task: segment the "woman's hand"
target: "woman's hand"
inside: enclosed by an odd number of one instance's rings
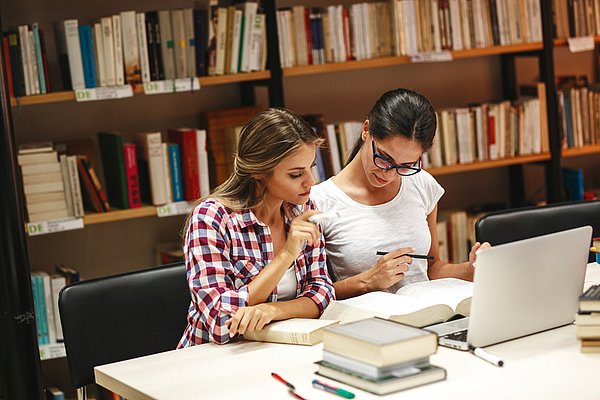
[[[412,248],[401,248],[388,253],[381,257],[378,261],[376,265],[369,270],[365,272],[364,281],[367,285],[368,291],[384,290],[390,287],[404,278],[404,273],[408,270],[408,266],[412,263],[412,258],[406,255],[415,250]]]
[[[276,310],[270,303],[264,303],[253,306],[245,307],[240,307],[232,317],[224,323],[228,326],[230,335],[232,337],[237,334],[244,334],[244,333],[261,329],[275,318],[276,314]]]
[[[487,242],[482,243],[478,242],[476,242],[474,246],[472,248],[469,254],[468,268],[472,278],[474,271],[474,264],[476,260],[476,252],[480,249],[488,248],[492,246]]]
[[[318,225],[308,221],[308,218],[320,212],[317,210],[311,210],[300,215],[293,219],[288,232],[286,242],[283,251],[290,255],[294,259],[296,259],[301,250],[305,242],[309,245],[313,245],[318,243],[320,239],[320,233]]]

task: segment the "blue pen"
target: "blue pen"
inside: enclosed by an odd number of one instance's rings
[[[343,389],[334,387],[315,379],[312,382],[313,387],[331,393],[336,394],[342,397],[349,399],[353,399],[355,396],[354,394],[350,392]]]

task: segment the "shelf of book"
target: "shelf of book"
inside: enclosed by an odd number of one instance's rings
[[[593,145],[587,145],[582,147],[578,147],[566,148],[562,149],[562,157],[574,157],[588,155],[596,154],[600,154],[600,144]]]
[[[509,166],[550,160],[550,153],[540,153],[542,154],[525,155],[502,159],[462,164],[458,164],[450,166],[436,167],[427,168],[428,172],[435,176],[445,175],[464,172],[488,169]]]
[[[347,71],[365,69],[384,67],[411,63],[409,56],[395,56],[393,57],[383,57],[365,60],[350,61],[346,62],[292,67],[283,69],[283,76],[287,77]],[[529,43],[516,45],[496,46],[486,48],[455,51],[449,52],[453,59],[471,58],[512,53],[517,53],[535,51],[543,49],[543,43],[539,42]]]
[[[63,343],[53,343],[49,344],[39,345],[39,352],[41,360],[46,360],[66,357],[66,352],[65,347]]]
[[[236,83],[270,79],[271,75],[269,70],[265,71],[260,71],[227,75],[213,76],[199,77],[201,87]],[[71,101],[75,101],[75,91],[62,91],[39,95],[33,95],[16,98],[11,98],[11,106],[18,106],[16,105],[24,106]],[[136,85],[133,90],[135,94],[144,94],[143,85]]]
[[[569,45],[568,44],[568,39],[566,38],[561,38],[557,39],[553,39],[555,40],[553,42],[555,47],[560,47]],[[594,43],[598,44],[599,42],[600,44],[600,36],[594,36]]]

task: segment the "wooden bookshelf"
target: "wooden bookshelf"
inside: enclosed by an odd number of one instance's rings
[[[411,63],[408,56],[395,56],[391,57],[382,57],[374,59],[315,65],[300,66],[283,69],[283,76],[288,77],[347,71],[385,67]],[[502,46],[496,46],[479,49],[473,49],[457,51],[451,51],[452,59],[458,59],[471,58],[512,53],[519,53],[533,51],[537,51],[543,49],[543,43],[539,42],[525,44]]]
[[[540,153],[542,154],[526,155],[508,158],[463,164],[458,164],[449,166],[426,168],[428,172],[435,176],[447,175],[457,173],[496,168],[509,166],[550,160],[550,153]]]
[[[104,213],[89,213],[84,216],[84,224],[87,225],[119,221],[140,218],[155,216],[157,215],[156,207],[152,206],[143,206],[138,208],[122,210],[117,210]]]
[[[588,155],[596,154],[600,154],[600,143],[595,145],[587,145],[582,147],[578,147],[568,148],[562,149],[562,157],[566,158],[573,157]]]
[[[229,84],[253,81],[270,79],[271,76],[270,71],[258,71],[256,72],[244,73],[228,75],[203,77],[199,78],[201,87]],[[11,106],[25,106],[60,102],[75,101],[75,91],[62,91],[46,94],[25,96],[18,98],[11,98]],[[143,85],[133,85],[133,90],[134,94],[144,94]]]
[[[560,47],[569,45],[568,44],[568,39],[564,38],[559,38],[561,39],[554,39],[554,41],[553,42],[555,47]],[[600,43],[600,36],[594,36],[594,41],[596,44]]]

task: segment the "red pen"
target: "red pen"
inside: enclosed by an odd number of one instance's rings
[[[289,388],[292,390],[295,390],[295,386],[290,383],[277,374],[275,373],[271,373],[271,376],[287,386]]]
[[[291,395],[295,398],[299,400],[308,400],[299,395],[294,391],[290,389],[289,391],[288,391],[290,395]]]

